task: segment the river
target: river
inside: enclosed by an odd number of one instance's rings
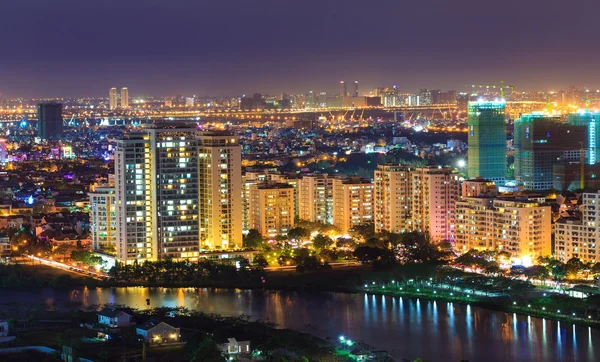
[[[404,358],[411,360],[421,357],[433,362],[462,360],[496,362],[513,361],[600,361],[600,351],[594,352],[593,344],[600,345],[600,331],[587,327],[526,316],[488,310],[454,303],[362,294],[326,293],[306,293],[252,290],[171,288],[99,288],[66,292],[44,289],[37,291],[0,291],[0,305],[13,302],[23,305],[44,303],[53,304],[60,308],[70,302],[77,302],[84,306],[111,303],[126,305],[137,308],[146,308],[147,297],[153,307],[164,306],[169,307],[184,306],[190,309],[230,316],[247,315],[254,319],[270,320],[282,327],[305,331],[321,337],[336,339],[341,335],[356,340],[361,340],[379,349],[387,350],[394,359],[401,362]]]

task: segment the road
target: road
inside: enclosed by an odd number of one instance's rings
[[[30,255],[25,255],[30,259],[41,264],[50,266],[55,268],[60,269],[84,276],[99,280],[104,280],[109,278],[109,276],[103,273],[95,272],[97,271],[87,270],[82,268],[61,263],[56,261],[38,257]]]

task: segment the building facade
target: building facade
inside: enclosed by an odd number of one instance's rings
[[[353,228],[357,226],[373,222],[373,214],[374,210],[373,201],[373,184],[371,180],[363,179],[359,177],[350,177],[348,178],[337,178],[333,180],[333,225],[340,229],[343,233],[347,233]]]
[[[249,212],[249,228],[258,230],[263,237],[273,238],[287,234],[289,230],[293,228],[295,224],[294,215],[294,196],[295,194],[293,186],[286,183],[270,182],[250,185]]]
[[[117,109],[118,107],[118,97],[117,88],[115,87],[111,88],[110,87],[109,96],[109,109],[112,110]]]
[[[378,165],[374,175],[374,224],[376,233],[380,233],[384,231],[395,233],[401,233],[411,230],[411,178],[410,174],[413,168],[399,164]]]
[[[554,256],[559,260],[565,262],[572,258],[579,258],[583,263],[594,262],[592,263],[600,262],[600,248],[597,244],[600,239],[600,192],[594,193],[583,193],[582,197],[581,212],[581,219],[567,218],[559,219],[555,224],[555,233]]]
[[[130,108],[129,107],[129,94],[128,89],[127,87],[123,87],[122,89],[121,87],[121,97],[120,95],[121,108],[126,109]]]
[[[582,146],[586,144],[587,127],[563,123],[560,115],[551,115],[544,112],[534,112],[530,114],[525,114],[514,122],[514,156],[515,178],[518,185],[530,190],[545,190],[553,188],[553,166],[561,164],[567,164],[574,161],[579,162],[582,156],[586,153]]]
[[[238,138],[224,133],[211,133],[206,132],[198,134],[198,169],[200,237],[201,249],[233,249],[242,247],[242,219],[243,207],[242,196],[241,151]]]
[[[63,138],[63,127],[62,108],[62,104],[58,103],[41,103],[37,105],[38,123],[38,137],[47,140],[59,140]]]
[[[499,184],[503,185],[505,180],[507,167],[506,162],[507,144],[505,114],[505,101],[477,101],[468,103],[468,177],[472,179],[480,177],[493,181]]]
[[[551,232],[552,228],[551,219],[551,207],[542,205],[535,201],[481,197],[463,197],[456,205],[456,249],[460,252],[465,252],[471,249],[507,251],[515,259],[532,261],[541,256],[551,256]]]
[[[92,245],[95,250],[104,250],[110,252],[116,249],[116,233],[117,229],[116,224],[115,187],[96,187],[94,191],[89,193],[90,205],[90,233]]]
[[[328,224],[333,224],[333,178],[326,174],[312,174],[305,175],[300,179],[298,196],[299,200],[299,218],[303,220]]]

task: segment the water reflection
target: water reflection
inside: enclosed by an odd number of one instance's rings
[[[484,360],[489,362],[512,361],[595,361],[593,345],[599,343],[600,332],[587,327],[583,327],[520,315],[497,312],[451,303],[394,297],[386,297],[364,294],[340,294],[330,293],[314,294],[255,290],[140,288],[77,289],[67,293],[45,289],[38,291],[17,291],[9,293],[0,293],[0,306],[17,301],[22,309],[33,304],[67,309],[67,302],[76,303],[83,307],[108,303],[128,305],[137,308],[147,308],[145,299],[151,299],[150,307],[167,306],[173,307],[182,306],[195,310],[232,316],[247,315],[254,319],[268,320],[286,328],[293,328],[330,338],[343,334],[389,351],[396,360],[422,358],[432,361]]]

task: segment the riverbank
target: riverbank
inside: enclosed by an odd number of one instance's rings
[[[369,294],[397,297],[416,298],[475,306],[486,309],[508,313],[516,313],[521,315],[567,322],[596,328],[600,328],[600,299],[589,300],[542,292],[534,292],[511,296],[505,295],[494,297],[486,297],[478,296],[475,290],[467,291],[463,290],[457,291],[448,290],[438,287],[433,283],[422,283],[418,285],[391,281],[386,283],[376,283],[366,284],[361,288],[357,288],[357,291]]]
[[[46,286],[66,289],[78,286],[97,287],[144,287],[249,289],[280,290],[284,291],[309,292],[365,293],[398,297],[419,298],[472,305],[492,310],[526,315],[579,324],[596,328],[600,327],[600,298],[596,297],[581,299],[545,292],[532,286],[527,287],[526,283],[506,278],[494,278],[454,271],[449,274],[442,274],[436,265],[430,264],[401,265],[385,270],[373,271],[371,266],[365,265],[348,268],[310,271],[301,273],[294,271],[268,271],[251,278],[240,278],[225,280],[205,280],[200,283],[166,283],[162,282],[146,283],[103,282],[79,276],[61,276],[64,271],[44,266],[21,265],[27,272],[40,275],[36,280],[46,280]],[[486,286],[486,281],[500,280],[500,296],[493,296],[488,292],[482,292],[471,286],[470,293],[457,287],[452,291],[444,289],[435,281],[461,278],[463,285],[469,285],[470,281],[477,282],[482,288]],[[41,284],[34,283],[35,288]]]
[[[131,315],[138,326],[151,319],[158,320],[180,329],[179,343],[144,343],[140,340],[135,326],[112,329],[99,325],[96,312],[82,310],[67,312],[60,312],[41,310],[27,312],[17,309],[0,311],[0,319],[10,316],[11,334],[18,336],[13,342],[5,343],[1,347],[45,346],[57,351],[62,350],[63,346],[72,347],[74,356],[100,361],[131,360],[164,361],[207,361],[221,354],[218,348],[230,338],[250,342],[246,356],[257,358],[261,355],[270,360],[354,362],[359,354],[370,353],[368,348],[355,342],[344,344],[324,340],[313,335],[288,329],[279,329],[269,322],[251,321],[245,317],[226,317],[207,314],[182,308],[158,308],[142,311],[124,307],[123,310]],[[237,360],[237,355],[232,355],[229,360]]]

